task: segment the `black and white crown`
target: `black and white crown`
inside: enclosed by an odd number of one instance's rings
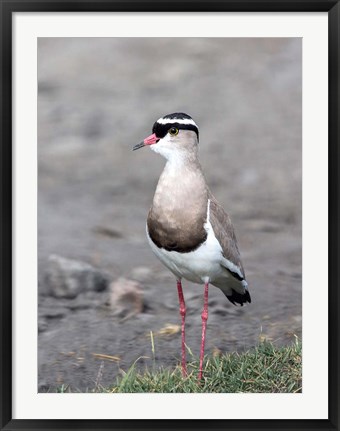
[[[168,114],[160,118],[154,123],[153,127],[152,132],[156,134],[157,137],[162,138],[168,133],[169,128],[174,127],[178,128],[180,130],[191,130],[195,132],[198,140],[199,136],[199,130],[196,124],[192,118],[188,115],[184,113],[171,113],[173,114]]]

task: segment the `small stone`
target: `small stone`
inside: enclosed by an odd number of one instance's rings
[[[143,311],[143,297],[141,285],[136,281],[124,278],[119,278],[111,283],[109,287],[110,293],[109,300],[109,304],[113,311],[115,315],[119,316],[120,318],[127,319]]]
[[[69,259],[56,255],[51,255],[48,260],[48,264],[45,276],[45,284],[50,295],[57,298],[66,298],[71,299],[76,298],[79,293],[89,291],[94,291],[98,292],[103,291],[107,288],[110,279],[109,275],[84,262]]]
[[[68,309],[73,311],[78,310],[84,310],[93,307],[94,303],[95,302],[90,302],[83,298],[83,296],[81,296],[79,297],[68,301],[68,305],[67,303],[66,306]]]
[[[44,308],[41,313],[42,316],[48,319],[60,319],[64,317],[67,311],[65,308],[53,307],[55,308]]]

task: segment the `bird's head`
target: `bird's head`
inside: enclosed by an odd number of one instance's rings
[[[193,119],[188,115],[184,113],[173,113],[160,118],[154,123],[152,130],[152,134],[146,138],[140,143],[134,146],[133,151],[149,145],[153,151],[160,154],[168,160],[185,157],[191,154],[196,154],[199,137],[199,131],[197,126]]]

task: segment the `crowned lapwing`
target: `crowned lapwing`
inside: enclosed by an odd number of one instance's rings
[[[202,334],[198,377],[202,379],[202,373],[208,311],[208,294],[209,284],[219,287],[231,303],[243,305],[251,300],[235,235],[229,216],[211,193],[208,187],[198,159],[199,130],[195,122],[189,115],[182,113],[173,113],[160,118],[154,123],[151,135],[135,146],[133,151],[146,146],[167,159],[165,167],[159,179],[151,208],[148,214],[146,228],[148,240],[153,251],[160,260],[176,276],[182,323],[182,375],[187,375],[186,365],[185,326],[186,307],[181,282],[182,278],[204,285],[204,304],[202,314]]]

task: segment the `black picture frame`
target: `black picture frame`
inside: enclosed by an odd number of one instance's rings
[[[339,157],[339,23],[339,1],[323,0],[252,0],[216,1],[190,0],[169,2],[164,0],[118,1],[111,0],[93,1],[82,0],[76,1],[44,1],[24,0],[20,1],[0,0],[1,24],[1,144],[0,149],[1,171],[1,247],[0,271],[1,277],[0,302],[1,311],[0,346],[0,420],[1,430],[33,430],[40,429],[49,430],[64,429],[98,430],[177,429],[245,430],[256,429],[304,430],[325,429],[339,430],[339,334],[338,255],[339,235],[338,231]],[[205,12],[235,11],[240,12],[327,12],[329,28],[329,207],[329,299],[328,305],[329,319],[329,413],[327,420],[144,420],[12,420],[12,255],[12,21],[12,14],[16,12],[116,12],[114,11],[135,12],[184,12],[188,11]]]

